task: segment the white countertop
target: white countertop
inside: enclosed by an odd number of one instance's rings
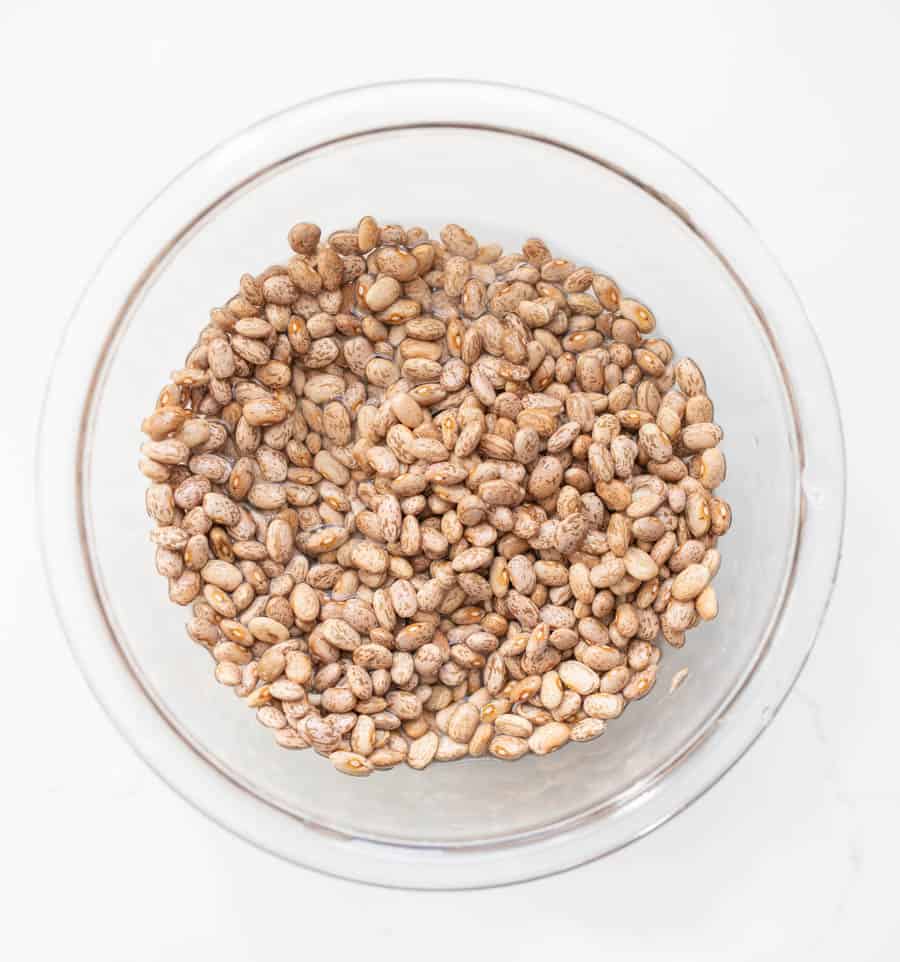
[[[4,955],[12,959],[91,958],[96,962],[260,959],[401,952],[439,960],[464,957],[524,960],[591,955],[616,960],[891,960],[899,957],[896,868],[900,790],[895,732],[900,640],[894,609],[899,528],[892,471],[899,469],[895,397],[900,341],[896,291],[899,143],[895,96],[900,84],[900,7],[888,2],[596,3],[589,14],[547,3],[361,4],[158,2],[151,4],[7,0],[0,9],[0,89],[4,90],[0,240],[3,256],[2,340],[4,413],[0,426],[4,504],[0,633],[7,652],[0,717],[5,774],[0,839]],[[847,433],[849,500],[844,559],[830,612],[798,687],[761,741],[708,795],[656,833],[616,855],[555,878],[495,891],[426,894],[377,890],[323,877],[266,856],[213,825],[174,795],[131,753],[87,691],[49,609],[32,522],[33,443],[48,360],[64,320],[101,255],[136,210],[197,153],[263,114],[330,89],[376,80],[429,75],[477,77],[534,86],[590,103],[645,130],[699,168],[747,213],[795,283],[832,364]]]

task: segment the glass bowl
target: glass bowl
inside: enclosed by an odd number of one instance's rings
[[[272,116],[213,149],[167,186],[119,238],[87,289],[65,333],[49,384],[40,439],[38,478],[43,549],[55,604],[78,662],[97,697],[130,744],[174,789],[217,822],[272,853],[324,872],[383,885],[429,888],[477,887],[524,880],[567,868],[613,851],[658,826],[701,795],[742,755],[771,720],[806,660],[828,601],[839,555],[844,503],[843,450],[839,414],[825,361],[795,293],[745,219],[701,176],[648,137],[583,106],[527,90],[471,82],[415,81],[340,92]],[[298,219],[317,221],[328,231],[355,223],[364,212],[386,223],[421,224],[433,232],[451,220],[511,250],[537,232],[554,251],[609,274],[656,313],[659,332],[705,370],[730,465],[724,495],[733,504],[735,524],[723,544],[719,619],[691,633],[683,650],[665,648],[657,687],[593,742],[511,764],[488,759],[434,765],[422,773],[403,768],[362,780],[349,780],[311,752],[285,752],[229,689],[214,684],[209,657],[185,636],[186,611],[171,605],[153,564],[137,458],[139,424],[209,315],[234,289],[239,275],[287,256],[286,231]],[[690,670],[684,685],[670,692],[671,678],[683,666]]]

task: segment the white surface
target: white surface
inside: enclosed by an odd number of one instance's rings
[[[273,955],[424,953],[435,961],[471,955],[529,960],[578,952],[641,960],[894,960],[899,929],[894,903],[899,791],[894,708],[900,649],[893,602],[898,521],[888,472],[898,467],[893,416],[898,347],[894,281],[900,152],[893,99],[900,77],[895,51],[900,13],[893,3],[595,4],[590,12],[543,4],[284,4],[6,2],[0,10],[0,81],[5,107],[2,164],[3,343],[5,416],[0,422],[4,522],[2,634],[9,656],[0,715],[5,778],[0,829],[4,955],[20,960],[89,955],[95,960],[253,959]],[[326,879],[265,856],[223,832],[180,801],[130,753],[85,689],[49,610],[30,518],[34,435],[48,358],[65,317],[100,256],[136,209],[203,148],[261,115],[329,88],[429,73],[521,82],[585,101],[641,127],[696,165],[746,212],[795,282],[832,363],[847,430],[849,497],[845,557],[831,610],[802,681],[766,735],[715,789],[675,821],[622,853],[560,877],[498,891],[447,895],[388,892]]]

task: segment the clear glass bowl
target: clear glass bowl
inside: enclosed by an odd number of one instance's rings
[[[565,869],[617,849],[667,820],[704,792],[741,756],[772,718],[808,656],[835,578],[843,522],[844,468],[839,414],[825,362],[793,289],[744,218],[703,178],[664,148],[618,122],[575,104],[521,89],[465,82],[415,82],[361,88],[309,102],[269,118],[218,146],[172,182],[119,238],[81,300],[59,349],[46,400],[38,470],[43,547],[54,600],[76,657],[96,695],[132,746],[175,790],[221,824],[270,852],[328,873],[385,885],[431,888],[474,887],[522,880]],[[725,435],[730,474],[723,492],[734,506],[734,527],[723,543],[719,620],[692,632],[684,650],[665,649],[658,685],[594,742],[509,764],[489,759],[433,766],[422,774],[403,768],[365,780],[348,780],[311,753],[280,750],[232,692],[215,684],[208,656],[184,636],[185,611],[171,605],[153,565],[136,456],[141,420],[209,314],[234,289],[238,276],[286,256],[285,231],[298,219],[317,221],[329,230],[354,224],[361,214],[435,230],[452,220],[512,250],[536,232],[557,252],[609,274],[656,313],[660,333],[703,366]],[[682,666],[690,669],[686,683],[670,694],[670,679]]]

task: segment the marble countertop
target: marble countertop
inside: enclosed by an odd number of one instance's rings
[[[900,789],[895,732],[900,640],[894,606],[899,525],[896,507],[895,359],[900,356],[895,289],[900,146],[893,94],[900,84],[900,7],[871,0],[850,4],[599,3],[584,11],[535,3],[376,6],[348,0],[339,7],[161,1],[138,13],[122,3],[8,0],[0,12],[0,83],[7,92],[2,184],[5,415],[0,421],[5,505],[0,631],[7,649],[1,736],[7,776],[2,821],[4,944],[12,958],[44,960],[89,950],[95,962],[245,958],[413,952],[438,960],[468,956],[522,960],[583,955],[642,960],[893,960],[900,930],[895,904]],[[138,760],[110,725],[79,675],[48,605],[32,523],[33,449],[41,388],[58,333],[85,280],[128,219],[179,169],[214,142],[267,112],[329,89],[378,79],[450,74],[537,86],[590,103],[652,134],[699,168],[747,213],[798,288],[833,370],[846,428],[849,496],[844,557],[829,613],[799,685],[762,739],[714,789],[672,822],[623,852],[560,876],[500,890],[456,893],[398,893],[326,878],[272,858],[223,831],[186,805]]]

